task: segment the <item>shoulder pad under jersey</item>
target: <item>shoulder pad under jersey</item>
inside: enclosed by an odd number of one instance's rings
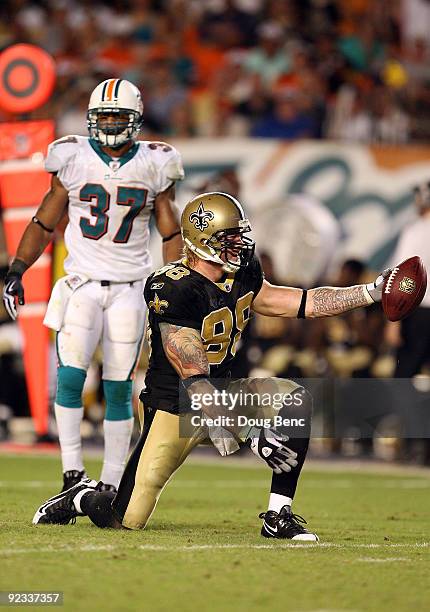
[[[80,142],[85,137],[73,135],[70,135],[54,141],[49,145],[47,155],[45,161],[45,168],[47,172],[54,173],[58,172],[77,154]]]
[[[156,166],[160,178],[159,183],[159,191],[164,191],[172,183],[179,180],[183,180],[184,176],[184,171],[181,156],[177,149],[168,143],[144,141],[140,144],[145,147],[150,152],[153,162]]]

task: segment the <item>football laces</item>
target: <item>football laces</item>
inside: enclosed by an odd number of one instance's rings
[[[387,280],[386,285],[384,291],[385,294],[389,294],[391,290],[392,285],[394,281],[395,277],[399,270],[399,267],[395,267],[392,271]]]

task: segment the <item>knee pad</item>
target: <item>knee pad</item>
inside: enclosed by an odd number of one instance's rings
[[[86,371],[81,369],[69,366],[59,366],[57,370],[57,380],[56,403],[67,408],[80,408],[82,405],[82,392],[86,376]]]
[[[105,419],[108,420],[114,421],[130,419],[133,415],[132,408],[132,381],[117,381],[103,380],[103,387],[106,404],[106,408]]]

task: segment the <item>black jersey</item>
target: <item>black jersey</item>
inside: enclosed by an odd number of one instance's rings
[[[145,388],[140,395],[145,405],[175,413],[178,411],[178,403],[180,379],[164,353],[159,327],[161,321],[199,330],[205,347],[210,367],[210,376],[218,378],[228,377],[231,363],[234,358],[241,335],[249,320],[252,302],[261,288],[264,276],[258,259],[255,255],[247,267],[239,270],[234,274],[226,274],[216,283],[190,268],[182,261],[169,264],[151,274],[145,283],[144,296],[149,310],[149,339],[151,348],[149,366],[145,381]]]

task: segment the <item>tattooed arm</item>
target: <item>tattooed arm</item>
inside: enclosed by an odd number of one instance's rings
[[[319,287],[308,291],[305,312],[306,318],[333,316],[356,308],[369,305],[381,299],[383,278],[389,271],[385,272],[373,283],[342,288],[332,287]],[[262,288],[253,303],[253,310],[261,314],[269,316],[296,317],[302,300],[303,291],[298,288],[275,286],[264,280]]]
[[[201,374],[209,376],[209,365],[200,333],[195,329],[171,324],[166,322],[160,323],[160,329],[162,340],[164,350],[169,361],[182,379]]]
[[[344,288],[328,287],[320,287],[308,291],[308,295],[306,309],[306,317],[323,317],[336,315],[356,308],[371,305],[374,301],[370,297],[365,285],[359,285]]]
[[[194,329],[163,322],[160,325],[160,329],[164,351],[169,361],[179,375],[182,380],[196,375],[203,375],[209,377],[209,363],[207,359],[206,352],[199,331]],[[207,379],[201,379],[196,381],[186,389],[190,397],[195,394],[199,395],[208,394],[212,395],[216,389]],[[220,416],[229,417],[231,420],[232,415],[230,411],[219,405],[206,405],[202,403],[201,408],[205,415],[212,419]],[[237,433],[238,429],[232,419],[231,426],[225,426],[233,433]]]

